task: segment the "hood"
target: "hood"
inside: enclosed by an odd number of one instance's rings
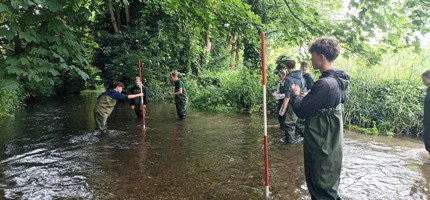
[[[336,69],[332,69],[327,71],[322,74],[323,77],[330,76],[334,77],[337,81],[338,82],[341,89],[343,90],[347,90],[350,80],[350,76],[348,72],[342,70]]]
[[[297,70],[289,72],[288,76],[298,79],[301,79],[302,77],[302,70]]]
[[[338,82],[342,90],[347,90],[350,80],[350,76],[348,72],[341,70],[335,69],[335,74]]]

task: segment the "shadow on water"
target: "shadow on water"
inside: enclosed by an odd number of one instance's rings
[[[109,121],[109,133],[101,137],[94,137],[91,133],[95,126],[92,111],[97,93],[84,93],[80,95],[72,95],[56,97],[46,101],[33,103],[25,110],[18,112],[14,118],[5,119],[0,128],[0,179],[1,197],[8,199],[264,199],[264,188],[263,129],[261,116],[254,116],[243,114],[219,114],[190,110],[188,119],[181,121],[176,120],[174,104],[150,103],[147,108],[147,129],[142,131],[141,120],[136,118],[126,102],[119,102],[117,114],[113,113]],[[340,192],[344,199],[427,199],[430,194],[430,157],[424,150],[421,141],[402,138],[374,137],[348,132],[345,133],[344,163],[340,188]],[[304,179],[302,145],[284,145],[278,142],[282,135],[275,119],[269,119],[269,166],[271,199],[310,199]]]

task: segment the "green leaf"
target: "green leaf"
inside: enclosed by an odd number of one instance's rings
[[[21,75],[25,73],[23,70],[15,65],[10,65],[5,68],[8,74],[12,74]]]
[[[23,39],[27,42],[35,42],[37,41],[37,37],[36,39],[31,32],[20,32],[19,34],[19,38]]]
[[[62,10],[64,5],[58,1],[58,2],[54,0],[50,0],[52,1],[46,1],[44,4],[47,8],[54,12],[58,12],[58,11]]]
[[[9,41],[13,40],[14,36],[14,33],[12,31],[5,28],[0,28],[0,37],[4,37],[5,39]]]
[[[28,74],[27,76],[29,81],[31,82],[32,80],[36,82],[42,81],[41,80],[41,79],[33,70],[29,70]]]
[[[16,79],[11,78],[7,78],[3,80],[2,80],[0,84],[0,87],[7,89],[15,90],[18,89],[19,85]]]
[[[29,6],[28,1],[23,1],[13,0],[11,1],[11,5],[14,9],[18,9],[22,8],[26,10],[27,10]]]
[[[85,80],[87,80],[89,78],[88,74],[87,74],[83,71],[78,68],[75,69],[80,76]]]
[[[21,57],[19,60],[19,62],[23,65],[28,65],[29,63],[29,61],[27,57]]]
[[[53,75],[53,76],[57,76],[61,74],[56,70],[52,68],[47,71]]]
[[[11,14],[9,13],[13,13],[13,10],[8,6],[4,4],[0,4],[0,13],[1,13],[5,12]]]

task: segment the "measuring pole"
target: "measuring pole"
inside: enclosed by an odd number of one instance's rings
[[[142,117],[142,121],[143,129],[147,128],[144,126],[146,126],[145,121],[145,109],[144,105],[143,96],[141,97],[141,101]],[[142,94],[143,92],[143,86],[142,77],[141,62],[139,58],[138,63],[138,65],[140,77],[140,81],[141,83],[140,88]]]
[[[270,194],[269,189],[269,173],[268,168],[269,170],[268,159],[268,147],[267,126],[267,117],[266,96],[266,72],[265,51],[265,34],[266,33],[262,32],[262,76],[263,83],[262,81],[263,87],[263,105],[264,133],[264,148],[265,168],[265,191],[266,199],[268,199]]]

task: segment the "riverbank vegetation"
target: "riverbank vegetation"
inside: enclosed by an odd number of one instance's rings
[[[0,118],[11,114],[32,99],[78,92],[88,88],[93,89],[101,85],[106,87],[116,80],[124,82],[127,87],[131,87],[135,76],[139,75],[137,64],[141,59],[143,76],[151,101],[171,100],[167,93],[173,88],[168,79],[168,73],[175,69],[181,72],[190,98],[190,105],[196,108],[218,112],[235,112],[242,111],[262,113],[261,58],[261,31],[266,33],[266,42],[268,77],[268,93],[274,90],[277,80],[276,72],[279,67],[278,58],[285,56],[301,61],[308,60],[307,47],[315,38],[322,36],[334,36],[341,42],[343,48],[342,57],[338,59],[337,66],[350,72],[351,78],[348,101],[345,107],[346,122],[351,127],[370,134],[394,134],[417,135],[422,133],[422,108],[425,89],[420,80],[421,73],[430,66],[428,41],[423,43],[423,36],[430,31],[429,1],[409,0],[400,2],[353,0],[347,5],[337,1],[287,1],[283,0],[267,1],[245,0],[222,1],[204,0],[198,1],[186,0],[182,1],[164,0],[155,1],[143,0],[79,0],[71,1],[43,0],[0,1]],[[273,115],[276,102],[268,96],[268,107]],[[318,71],[313,75],[318,78]]]

